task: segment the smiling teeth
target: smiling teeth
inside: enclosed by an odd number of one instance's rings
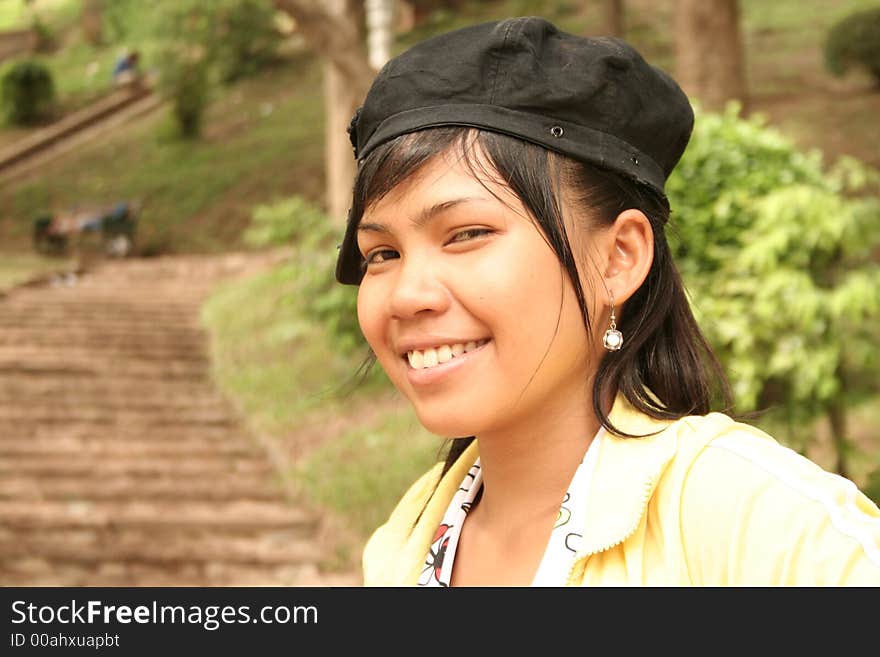
[[[457,343],[450,345],[444,345],[434,348],[430,348],[423,350],[415,350],[407,352],[407,356],[410,366],[414,369],[423,369],[433,367],[445,363],[454,358],[482,346],[488,342],[488,338],[478,341],[471,341],[464,343]]]

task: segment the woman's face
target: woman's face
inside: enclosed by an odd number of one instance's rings
[[[363,213],[357,241],[368,265],[358,293],[358,317],[364,335],[393,384],[412,402],[422,424],[435,434],[452,437],[484,434],[560,413],[582,412],[589,399],[590,380],[589,365],[596,340],[588,337],[573,288],[556,255],[513,192],[487,177],[478,181],[467,165],[447,153],[439,156]]]

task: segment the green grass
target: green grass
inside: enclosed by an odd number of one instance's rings
[[[69,24],[79,13],[81,4],[80,0],[33,0],[33,10],[44,24],[51,29],[57,29],[64,25]],[[30,16],[24,0],[0,0],[0,31],[8,31],[28,28],[30,22]]]
[[[239,246],[239,239],[254,204],[296,193],[314,199],[323,196],[323,172],[319,165],[323,150],[323,116],[320,99],[319,69],[303,61],[293,61],[226,90],[207,110],[204,139],[189,141],[174,137],[168,109],[81,149],[77,154],[46,165],[39,178],[0,189],[0,206],[9,209],[0,218],[0,239],[7,245],[27,245],[33,217],[48,210],[124,199],[140,199],[144,205],[138,231],[139,253],[217,251]]]
[[[363,355],[340,353],[325,334],[323,327],[310,320],[299,290],[302,282],[292,264],[283,264],[241,281],[234,281],[219,287],[203,307],[202,318],[211,333],[215,374],[222,387],[233,394],[257,430],[278,434],[296,427],[312,411],[319,409],[343,409],[344,405],[382,388],[383,383],[377,372],[361,386],[356,375]]]
[[[314,502],[345,519],[346,526],[362,541],[385,520],[408,487],[437,461],[442,440],[424,430],[407,404],[406,408],[388,410],[371,424],[354,428],[317,448],[302,463],[292,468],[291,475]]]
[[[15,286],[45,275],[60,272],[66,272],[73,269],[74,264],[71,260],[65,259],[43,257],[35,254],[19,253],[0,253],[0,293]]]

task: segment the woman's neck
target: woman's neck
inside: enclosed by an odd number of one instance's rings
[[[501,533],[515,532],[517,527],[527,528],[531,519],[541,519],[556,514],[569,484],[600,426],[593,412],[590,400],[581,398],[580,402],[547,409],[545,413],[526,422],[520,421],[490,433],[478,435],[483,487],[479,517],[486,530]],[[507,541],[516,538],[507,535]]]

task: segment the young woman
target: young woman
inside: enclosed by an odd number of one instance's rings
[[[336,269],[339,282],[358,285],[359,324],[379,362],[429,431],[454,439],[447,458],[414,484],[364,550],[365,585],[880,585],[880,510],[849,481],[826,472],[754,428],[712,411],[713,403],[726,398],[724,379],[693,317],[663,232],[670,213],[663,185],[688,143],[694,119],[689,101],[675,83],[620,40],[571,36],[541,18],[518,18],[461,29],[420,43],[386,64],[349,128],[359,165],[350,217]]]

